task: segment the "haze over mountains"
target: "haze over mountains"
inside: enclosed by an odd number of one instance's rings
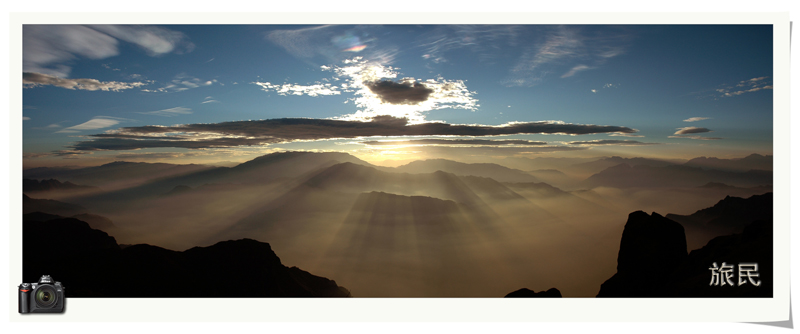
[[[682,224],[695,224],[685,230],[690,250],[701,247],[715,236],[741,231],[746,222],[732,222],[736,229],[726,230],[705,227],[719,225],[696,211],[713,207],[726,196],[749,197],[772,191],[771,156],[752,155],[741,159],[696,159],[681,161],[635,158],[499,160],[495,163],[465,163],[440,159],[417,161],[395,168],[376,166],[345,153],[284,152],[266,155],[232,167],[117,162],[89,168],[38,168],[22,171],[28,183],[66,184],[92,186],[86,192],[68,193],[44,189],[24,195],[26,220],[46,222],[72,217],[88,222],[91,227],[111,233],[119,244],[146,244],[163,247],[163,256],[232,240],[250,239],[265,243],[281,257],[281,261],[336,281],[356,296],[464,297],[502,297],[523,287],[540,292],[555,287],[565,296],[595,296],[601,284],[615,273],[621,235],[628,215],[633,211],[664,212]],[[716,218],[727,221],[737,212],[713,209]]]

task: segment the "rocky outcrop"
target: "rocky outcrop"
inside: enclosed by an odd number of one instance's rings
[[[773,296],[772,283],[773,260],[772,255],[772,220],[761,220],[752,222],[743,229],[742,233],[716,237],[703,247],[686,254],[686,243],[681,224],[654,213],[650,215],[638,211],[630,214],[623,233],[618,259],[618,269],[616,274],[602,284],[597,297],[769,297]],[[714,282],[712,278],[714,263],[719,268],[724,264],[732,270],[732,284],[722,284],[718,281]],[[739,268],[741,264],[757,264],[757,277],[752,280],[759,285],[754,285],[748,277],[742,275]]]
[[[506,295],[505,298],[561,298],[562,296],[559,290],[555,288],[551,288],[545,291],[537,292],[526,288],[522,288]]]
[[[602,284],[598,297],[614,296],[619,297],[656,297],[661,292],[651,287],[663,285],[668,282],[670,271],[685,260],[687,256],[686,241],[683,227],[678,223],[670,220],[656,213],[649,215],[641,211],[637,211],[630,214],[623,232],[618,258],[617,273],[608,280]]]
[[[72,218],[50,220],[45,222],[27,221],[23,222],[23,281],[33,282],[44,273],[51,275],[69,287],[69,297],[349,297],[349,291],[326,278],[313,275],[295,267],[289,268],[283,265],[268,243],[247,239],[224,241],[208,247],[197,247],[181,252],[144,244],[133,245],[121,248],[113,237],[104,232],[90,228],[88,223]]]

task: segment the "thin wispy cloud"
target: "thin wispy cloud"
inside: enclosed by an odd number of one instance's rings
[[[624,53],[630,37],[628,33],[611,28],[591,33],[579,27],[564,26],[543,31],[544,40],[527,47],[511,71],[506,84],[512,86],[529,86],[534,85],[543,80],[552,72],[562,72],[561,78],[566,78],[574,76],[585,70],[594,69],[603,65],[610,59]]]
[[[348,58],[353,57],[353,53],[357,53],[361,57],[370,61],[383,64],[391,64],[399,50],[396,46],[383,43],[377,36],[381,35],[382,30],[381,26],[363,26],[347,27],[336,25],[324,25],[315,27],[287,30],[275,30],[267,32],[265,36],[267,40],[281,47],[291,55],[310,63],[318,64],[321,59],[323,64],[329,64],[338,63]]]
[[[491,63],[501,56],[505,50],[520,43],[518,39],[523,30],[523,26],[500,25],[442,25],[418,37],[415,47],[422,50],[422,58],[433,64],[446,63],[451,52],[469,52],[477,55],[479,60]]]
[[[201,104],[212,103],[219,103],[219,101],[214,99],[212,96],[207,96],[201,103]]]
[[[606,133],[634,133],[638,130],[620,126],[573,124],[549,121],[543,122],[513,122],[495,126],[433,123],[410,124],[408,119],[388,116],[378,116],[369,122],[323,119],[286,118],[255,121],[236,121],[232,122],[162,126],[126,127],[91,136],[93,140],[79,142],[72,147],[77,150],[124,150],[157,147],[204,148],[263,145],[296,141],[309,141],[369,137],[438,136],[495,136],[517,134],[561,134],[572,135]]]
[[[763,77],[759,77],[743,80],[734,85],[727,85],[721,88],[715,89],[719,97],[730,97],[742,95],[742,94],[756,92],[762,90],[769,90],[773,89],[771,81],[769,76],[765,76]]]
[[[89,130],[94,130],[111,127],[120,123],[122,119],[100,116],[98,116],[88,121],[74,126],[65,128],[55,132],[58,133],[78,133],[82,131]]]
[[[374,141],[366,141],[356,142],[354,143],[370,146],[411,146],[430,145],[453,146],[490,146],[494,147],[503,146],[538,146],[547,145],[548,142],[523,140],[502,140],[480,139],[419,139],[417,140],[396,140]]]
[[[23,75],[23,87],[30,88],[39,86],[50,85],[72,90],[105,91],[111,91],[118,92],[124,90],[140,87],[149,84],[144,82],[120,82],[112,81],[104,82],[94,79],[64,79],[54,76],[38,73],[25,72]]]
[[[187,75],[184,73],[177,75],[172,80],[162,87],[155,89],[142,89],[142,91],[147,92],[157,92],[161,93],[172,92],[179,92],[200,87],[209,86],[217,82],[217,79],[207,80],[203,80],[199,78]]]
[[[710,129],[702,127],[685,127],[681,128],[677,128],[679,129],[673,134],[678,135],[690,134],[703,133],[712,132]]]
[[[23,121],[27,120],[31,120],[31,118],[29,117],[23,116],[22,119]]]
[[[535,155],[545,153],[559,152],[580,151],[590,149],[588,146],[568,146],[554,145],[552,146],[515,146],[507,147],[471,146],[432,146],[406,147],[394,148],[383,150],[373,148],[373,150],[385,151],[393,155],[400,153],[411,153],[417,156],[421,154],[437,158],[462,159],[468,156],[500,156],[505,157],[513,155]]]
[[[698,136],[680,135],[676,135],[674,136],[668,136],[668,138],[680,138],[685,139],[704,140],[720,140],[725,138],[719,137],[708,137]]]
[[[635,137],[640,138],[644,137],[646,136],[637,134],[629,133],[611,133],[613,134],[609,134],[609,136],[613,136],[630,137]]]
[[[68,78],[71,71],[71,64],[76,60],[81,58],[96,59],[103,59],[120,55],[120,41],[131,43],[143,49],[148,55],[157,56],[174,52],[178,53],[191,51],[194,46],[183,33],[159,27],[149,26],[98,25],[23,25],[23,72],[39,73],[62,78]]]
[[[153,115],[167,117],[171,117],[183,115],[192,114],[193,113],[190,108],[182,107],[175,107],[161,110],[145,112],[139,112],[137,113],[148,115]]]
[[[693,122],[705,120],[710,119],[710,117],[693,117],[683,120],[685,122]]]
[[[589,141],[573,141],[565,143],[569,145],[594,146],[608,145],[625,146],[636,146],[659,145],[663,143],[653,143],[643,142],[632,140],[591,140]]]
[[[568,71],[568,72],[561,76],[561,78],[565,78],[570,77],[574,75],[579,72],[591,69],[591,67],[584,65],[577,65]]]

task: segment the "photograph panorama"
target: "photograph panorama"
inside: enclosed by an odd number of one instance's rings
[[[403,25],[78,25],[23,24],[22,29],[22,280],[35,283],[44,273],[63,283],[70,297],[696,297],[773,297],[773,25]]]

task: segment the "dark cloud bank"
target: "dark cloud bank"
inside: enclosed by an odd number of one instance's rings
[[[199,148],[245,146],[297,141],[336,139],[382,136],[390,137],[409,136],[494,136],[520,134],[563,134],[574,135],[604,133],[634,133],[638,130],[620,126],[572,124],[552,122],[518,122],[495,126],[483,125],[461,125],[438,123],[408,124],[407,118],[397,118],[390,116],[377,116],[370,122],[321,119],[288,118],[251,121],[237,121],[217,123],[161,126],[126,127],[101,134],[89,135],[94,139],[76,143],[72,148],[79,151],[110,150],[127,150],[158,147]]]
[[[427,88],[424,84],[416,82],[398,82],[383,80],[381,81],[368,82],[364,84],[372,92],[379,96],[382,102],[393,104],[417,104],[426,101],[434,89]]]

